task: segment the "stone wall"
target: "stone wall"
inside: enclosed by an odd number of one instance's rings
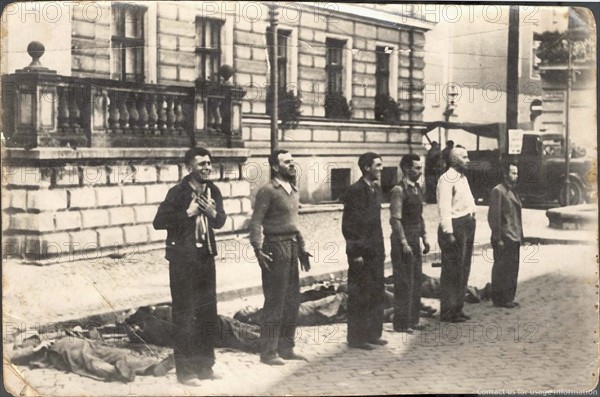
[[[4,256],[21,257],[27,261],[44,264],[62,260],[69,260],[71,256],[83,253],[91,257],[130,252],[148,244],[162,245],[167,232],[154,230],[152,223],[158,206],[164,199],[169,188],[177,183],[187,172],[181,160],[186,149],[78,149],[30,150],[10,149],[5,152],[6,165],[3,171],[3,188],[2,193]],[[248,155],[248,151],[243,149],[212,149],[215,165],[214,179],[223,194],[225,210],[228,216],[225,226],[216,233],[223,237],[247,229],[247,220],[251,210],[249,183],[241,178],[240,170]]]

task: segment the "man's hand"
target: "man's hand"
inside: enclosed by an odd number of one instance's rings
[[[307,272],[311,269],[310,258],[312,256],[309,252],[302,250],[299,255],[300,265],[301,265],[301,269]]]
[[[499,249],[504,249],[505,245],[505,244],[501,238],[496,244]]]
[[[364,264],[364,261],[362,256],[361,256],[354,258],[352,261],[353,264],[361,266]]]
[[[255,249],[255,255],[261,268],[261,269],[265,270],[269,272],[271,270],[269,265],[271,264],[273,260],[272,257],[267,254],[261,249]]]
[[[423,236],[422,239],[424,248],[423,250],[423,254],[426,254],[430,252],[430,245],[426,236]]]
[[[46,340],[44,341],[43,341],[38,345],[33,348],[33,352],[36,352],[49,347],[55,342]]]
[[[402,251],[404,255],[412,255],[413,253],[412,249],[408,243],[406,242],[402,242]]]
[[[196,199],[192,200],[189,206],[186,211],[188,217],[192,217],[196,216],[200,214],[200,209],[199,204]]]
[[[197,202],[199,206],[200,211],[204,213],[207,216],[214,218],[217,216],[216,203],[214,199],[209,199],[202,195],[197,197]]]
[[[454,233],[446,233],[445,236],[448,242],[448,243],[452,244],[456,243],[456,240],[453,234]]]

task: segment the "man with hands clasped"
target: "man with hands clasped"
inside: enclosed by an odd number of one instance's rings
[[[392,227],[391,244],[391,253],[393,269],[394,287],[394,312],[393,325],[395,330],[399,332],[412,333],[416,330],[421,330],[425,327],[419,323],[421,303],[422,269],[421,238],[423,242],[423,254],[427,254],[430,249],[423,218],[423,193],[417,181],[422,176],[422,165],[417,154],[412,153],[404,156],[399,164],[403,174],[402,181],[391,190],[390,207],[390,222]]]
[[[285,360],[306,360],[294,351],[296,323],[300,302],[299,276],[298,263],[299,258],[302,270],[310,271],[309,253],[305,249],[305,243],[298,226],[298,213],[299,203],[298,190],[295,185],[296,167],[291,153],[284,150],[275,150],[268,158],[273,178],[258,190],[250,223],[250,241],[254,249],[262,274],[263,293],[265,298],[262,314],[260,345],[260,361],[269,365],[283,365]]]
[[[217,186],[209,180],[212,170],[211,153],[204,148],[196,147],[187,151],[184,158],[186,168],[189,173],[180,183],[170,189],[165,199],[160,205],[153,223],[156,230],[167,229],[166,258],[169,262],[169,270],[173,321],[176,329],[174,351],[177,378],[182,383],[189,386],[200,386],[203,379],[216,379],[212,369],[215,360],[214,349],[214,332],[217,322],[216,276],[214,256],[218,253],[213,229],[220,229],[224,224],[226,219],[221,192]]]

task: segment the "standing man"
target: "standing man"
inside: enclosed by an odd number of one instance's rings
[[[520,305],[514,299],[516,293],[520,256],[520,248],[523,235],[521,212],[522,205],[519,197],[515,190],[516,183],[518,178],[518,166],[514,163],[507,163],[503,168],[503,182],[499,184],[491,191],[489,204],[488,221],[492,232],[491,239],[493,250],[494,263],[492,270],[492,300],[495,307],[513,308]]]
[[[184,161],[189,175],[185,176],[180,183],[170,189],[160,206],[153,222],[154,229],[167,229],[166,258],[169,262],[170,285],[172,300],[172,315],[176,330],[174,351],[177,379],[182,383],[189,386],[201,386],[201,379],[212,379],[217,378],[212,369],[215,360],[213,335],[209,332],[214,330],[217,319],[216,278],[214,257],[217,252],[213,229],[220,229],[224,224],[226,219],[221,191],[209,178],[212,171],[212,161],[210,152],[202,147],[195,147],[185,153]]]
[[[421,304],[422,268],[421,239],[424,247],[423,254],[428,253],[430,248],[427,238],[423,216],[423,193],[417,181],[421,178],[422,168],[418,154],[411,153],[404,156],[401,160],[400,165],[403,175],[402,181],[391,190],[390,211],[390,222],[392,227],[391,244],[391,250],[394,284],[394,317],[393,322],[394,330],[399,332],[412,333],[416,330],[421,330],[425,327],[419,324]]]
[[[426,202],[432,204],[436,203],[436,189],[437,181],[442,172],[440,172],[441,154],[439,145],[437,141],[432,141],[431,147],[427,153],[425,161],[425,168]]]
[[[440,320],[448,322],[463,322],[471,318],[463,312],[464,297],[470,271],[475,229],[476,225],[475,218],[476,207],[468,181],[464,173],[469,162],[467,151],[463,148],[453,148],[449,155],[450,168],[440,177],[437,187],[437,197],[440,220],[440,225],[438,231],[438,242],[440,246],[442,255],[442,265],[440,281],[441,292],[440,303]]]
[[[446,147],[442,150],[441,155],[441,164],[440,166],[442,173],[448,170],[448,169],[450,165],[450,153],[454,147],[454,141],[449,139],[446,143]]]
[[[310,270],[309,253],[305,251],[305,243],[298,226],[298,212],[299,204],[298,191],[295,185],[296,169],[291,153],[283,149],[272,152],[268,159],[272,171],[273,179],[258,190],[250,223],[250,241],[254,249],[262,274],[263,293],[265,298],[262,313],[260,344],[260,361],[269,365],[283,365],[285,360],[304,360],[304,357],[294,352],[296,323],[300,302],[298,258],[304,271]],[[264,235],[264,243],[261,233],[261,228]]]
[[[346,243],[346,252],[349,264],[348,277],[348,315],[347,321],[348,327],[347,342],[350,347],[371,350],[377,345],[384,345],[388,343],[381,338],[383,325],[384,305],[384,262],[385,254],[380,212],[382,197],[381,188],[374,182],[380,179],[383,166],[381,156],[372,152],[368,152],[361,155],[358,161],[362,176],[356,183],[350,186],[344,197],[344,208],[342,222],[342,230]]]

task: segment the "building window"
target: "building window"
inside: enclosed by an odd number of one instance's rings
[[[386,46],[376,46],[376,96],[382,95],[389,96],[390,92],[389,88],[390,70],[390,55],[391,51],[390,47]]]
[[[348,168],[334,168],[330,170],[331,190],[331,196],[332,200],[339,200],[343,195],[346,191],[350,185],[351,181],[351,170]]]
[[[277,63],[277,80],[280,109],[281,107],[282,98],[287,92],[288,78],[289,48],[289,44],[292,32],[289,30],[278,29],[276,57]],[[267,28],[267,41],[269,62],[271,63],[273,39],[272,38],[271,28]],[[266,113],[271,115],[272,107],[272,95],[270,89],[268,90],[266,101]]]
[[[113,72],[112,77],[123,81],[144,82],[144,20],[146,8],[137,4],[133,8],[131,4],[116,3],[112,5],[112,37],[111,41],[112,51]]]
[[[541,62],[540,58],[537,57],[537,51],[539,47],[540,43],[540,41],[535,40],[535,37],[532,41],[531,62],[530,77],[531,79],[540,80],[539,66]]]
[[[343,50],[347,41],[328,38],[326,41],[327,54],[326,59],[327,85],[327,93],[336,93],[343,94]]]
[[[277,29],[277,48],[276,55],[278,71],[278,84],[279,92],[282,93],[287,91],[288,77],[288,65],[289,43],[291,35],[291,31]],[[267,28],[267,44],[269,48],[268,55],[270,60],[272,55],[271,51],[272,39],[271,29]]]
[[[200,80],[210,80],[219,81],[219,69],[221,65],[221,31],[223,22],[219,20],[196,18],[196,41],[197,39],[196,53]]]

